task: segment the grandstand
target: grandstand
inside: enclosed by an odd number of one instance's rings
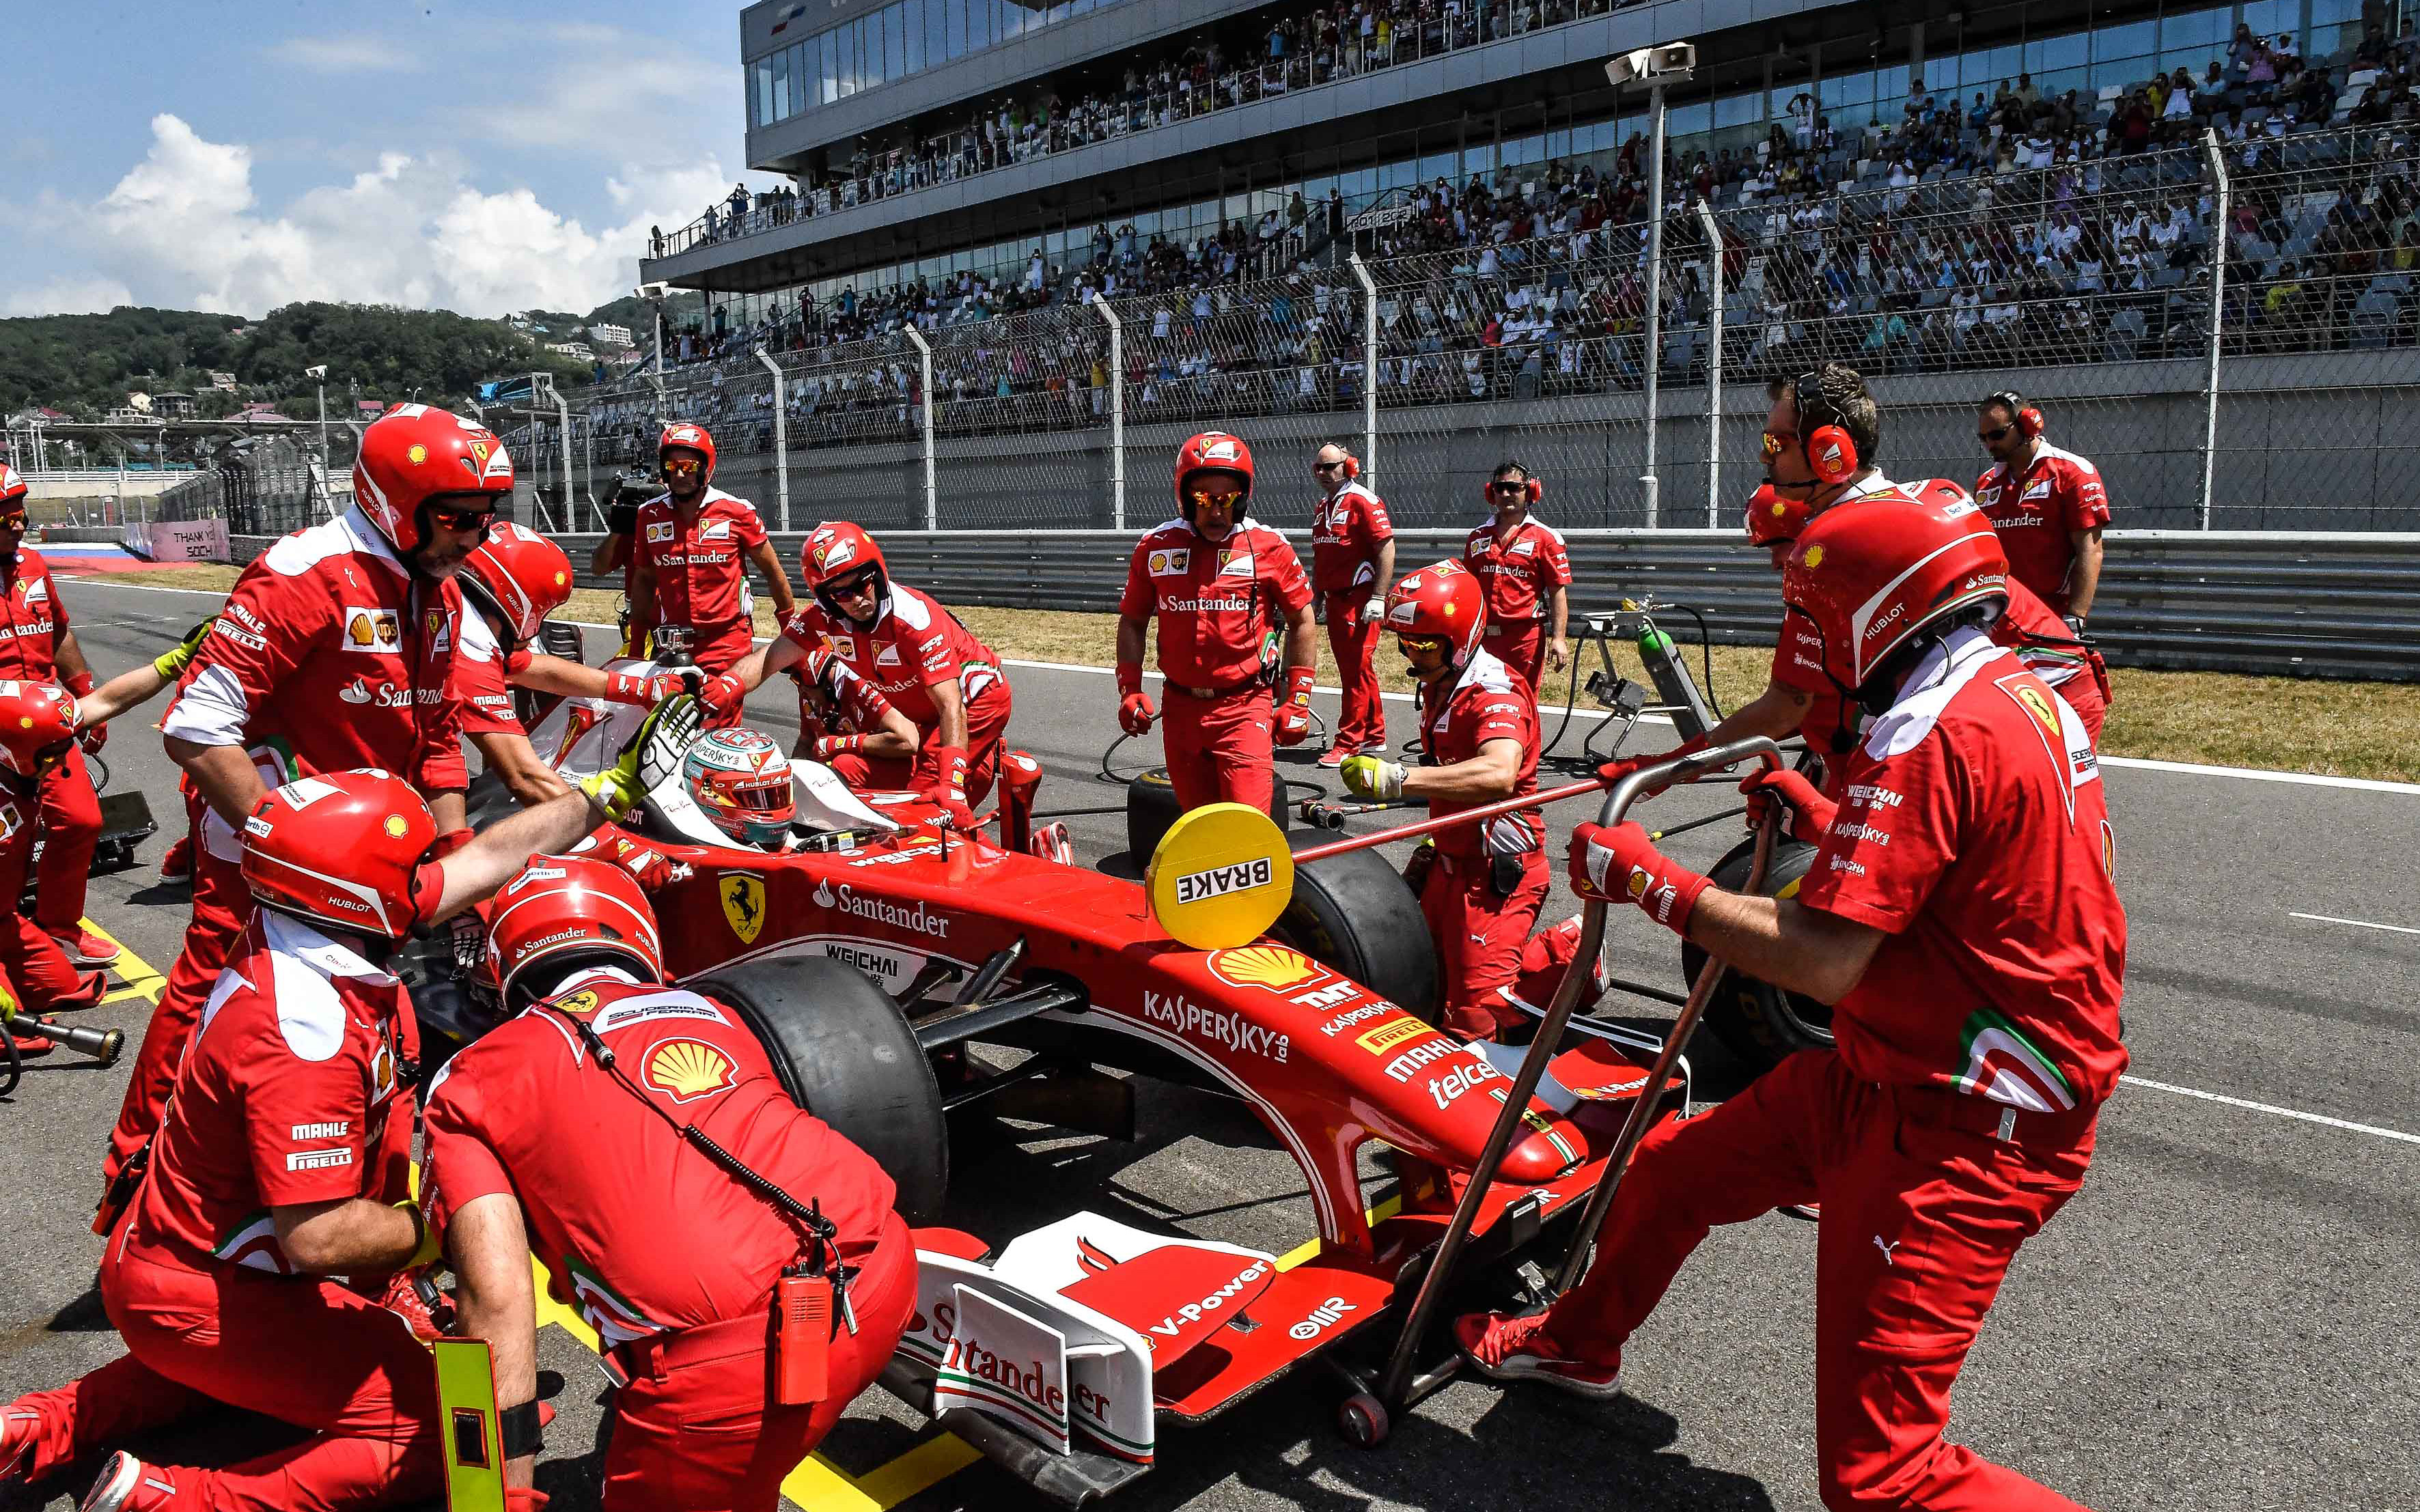
[[[829,12],[758,5],[742,16],[751,163],[796,176],[793,193],[729,204],[659,239],[645,275],[706,292],[714,316],[668,343],[664,371],[580,399],[582,453],[604,465],[638,455],[669,415],[718,425],[729,486],[772,501],[772,448],[869,524],[1103,526],[1156,517],[1158,465],[1187,428],[1231,422],[1264,446],[1360,437],[1400,520],[1462,520],[1478,473],[1511,449],[1548,472],[1569,525],[1705,525],[1712,449],[1731,467],[1715,510],[1745,492],[1765,378],[1839,358],[1868,371],[1895,410],[1894,470],[1973,473],[1972,400],[2011,381],[2048,402],[2063,440],[2101,457],[2132,524],[2411,529],[2410,441],[2387,418],[2420,382],[2420,147],[2414,146],[2412,25],[2348,0],[2292,0],[2164,13],[2157,7],[1911,12],[1876,33],[1870,8],[1689,6],[1701,66],[1671,97],[1662,265],[1648,266],[1645,101],[1605,86],[1604,56],[1666,36],[1673,6],[1373,0],[1342,6],[1027,5],[1018,28],[951,50],[952,18],[1007,0],[845,0]],[[1654,496],[1645,486],[1648,290],[1661,289]],[[827,50],[867,71],[879,34],[882,71],[822,73]],[[913,17],[923,45],[890,54],[892,25]],[[2220,455],[2204,499],[2204,438]]]

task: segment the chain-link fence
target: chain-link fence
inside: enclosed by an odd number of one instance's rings
[[[2410,435],[2390,420],[2420,393],[2420,155],[2410,125],[2268,135],[2250,133],[2080,162],[1995,139],[1991,168],[1959,176],[1840,148],[1794,188],[1755,183],[1723,208],[1674,202],[1656,249],[1644,221],[1598,221],[1571,195],[1527,238],[1295,270],[1286,276],[1092,301],[781,356],[779,379],[755,356],[574,399],[617,459],[644,458],[660,420],[697,419],[716,428],[722,485],[765,505],[791,493],[794,524],[839,512],[875,526],[1125,528],[1160,517],[1165,462],[1185,435],[1208,425],[1235,429],[1261,449],[1266,514],[1295,489],[1292,450],[1334,438],[1355,447],[1400,523],[1446,525],[1474,517],[1484,475],[1509,455],[1546,479],[1546,516],[1566,528],[1731,526],[1757,480],[1767,381],[1841,361],[1862,371],[1886,413],[1880,463],[1894,475],[1975,478],[1992,463],[1976,435],[1979,401],[2012,389],[2046,411],[2052,442],[2096,460],[2129,527],[2303,530],[2420,529]],[[1415,198],[1406,229],[1449,210]]]

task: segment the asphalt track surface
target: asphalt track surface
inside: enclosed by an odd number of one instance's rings
[[[2126,1026],[2135,1077],[2109,1103],[2086,1189],[2020,1256],[1962,1381],[1951,1435],[2096,1508],[2412,1508],[2420,1407],[2420,906],[2408,884],[2420,844],[2420,790],[2302,783],[2125,765],[2107,773],[2133,928]],[[1547,1392],[1458,1381],[1405,1415],[1379,1452],[1347,1448],[1330,1429],[1334,1378],[1314,1368],[1282,1379],[1202,1429],[1163,1431],[1158,1468],[1120,1498],[1129,1507],[1813,1507],[1813,1226],[1772,1214],[1711,1236],[1627,1353],[1621,1398],[1592,1407]],[[1294,1165],[1233,1103],[1150,1084],[1132,1146],[1000,1122],[973,1126],[957,1144],[953,1221],[997,1242],[1081,1208],[1286,1253],[1314,1231]],[[10,1280],[0,1288],[0,1398],[64,1381],[117,1351],[92,1288],[99,1242],[86,1231],[100,1150],[126,1077],[55,1056],[33,1066],[1,1113],[0,1220]],[[1022,1489],[876,1393],[861,1403],[789,1490],[811,1512],[1027,1505]],[[1016,667],[1013,739],[1044,760],[1046,810],[1114,804],[1121,795],[1089,776],[1115,729],[1109,679],[1097,672]],[[208,596],[85,580],[66,588],[83,642],[103,676],[149,657],[209,607]],[[540,1364],[565,1378],[540,1482],[565,1512],[594,1506],[603,1376],[570,1330],[546,1328]],[[89,916],[150,967],[165,971],[186,919],[185,893],[153,882],[164,833],[134,870],[93,880]],[[173,769],[147,725],[158,711],[125,717],[106,751],[117,789],[139,788],[163,819],[178,815]],[[217,1458],[280,1442],[273,1427],[231,1414],[137,1447],[173,1463]],[[1615,971],[1669,986],[1679,981],[1670,937],[1636,916],[1616,914],[1607,950]],[[1113,814],[1070,820],[1087,862],[1123,850],[1123,820]],[[85,1020],[141,1033],[148,1000],[138,981]],[[1720,824],[1673,841],[1683,858],[1706,865],[1736,833]],[[1715,806],[1712,793],[1661,798],[1642,817],[1666,824]],[[791,713],[768,693],[752,718],[786,738]],[[1712,1047],[1700,1047],[1701,1087],[1737,1082]],[[50,1506],[71,1506],[81,1477],[52,1482]],[[1389,702],[1396,738],[1408,733],[1408,710]]]

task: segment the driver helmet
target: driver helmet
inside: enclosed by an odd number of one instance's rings
[[[758,849],[780,849],[785,842],[797,810],[789,762],[776,741],[759,732],[741,727],[709,731],[692,744],[683,761],[682,773],[685,788],[710,822],[733,840]]]
[[[0,681],[0,769],[30,782],[41,778],[64,761],[77,731],[76,701],[60,686],[46,681]]]

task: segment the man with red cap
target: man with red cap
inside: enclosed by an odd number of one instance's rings
[[[78,698],[93,692],[94,678],[71,627],[64,599],[41,555],[23,546],[30,485],[9,466],[0,462],[0,679],[58,683]],[[45,843],[39,866],[34,918],[75,967],[105,966],[118,958],[117,945],[83,928],[87,882],[101,823],[98,796],[83,757],[100,750],[108,734],[106,725],[95,725],[44,775],[39,810]]]
[[[1249,448],[1238,438],[1220,431],[1194,436],[1180,448],[1173,477],[1179,516],[1146,533],[1135,548],[1119,607],[1116,666],[1121,724],[1128,735],[1140,736],[1161,716],[1142,688],[1144,648],[1154,620],[1167,702],[1163,746],[1174,796],[1181,810],[1226,800],[1268,810],[1275,789],[1272,746],[1296,746],[1309,732],[1317,656],[1311,585],[1284,536],[1246,515],[1255,477]],[[1272,710],[1270,689],[1281,625],[1285,684]]]
[[[1561,532],[1534,518],[1531,512],[1544,494],[1543,482],[1522,462],[1508,459],[1496,469],[1486,487],[1486,499],[1495,517],[1468,532],[1463,563],[1478,578],[1489,602],[1485,649],[1525,678],[1533,698],[1543,698],[1542,680],[1545,673],[1562,671],[1568,660],[1568,589],[1573,578]]]
[[[1541,735],[1536,702],[1515,673],[1482,646],[1488,602],[1476,579],[1457,563],[1445,562],[1406,576],[1389,593],[1385,620],[1417,681],[1421,764],[1410,768],[1371,754],[1347,758],[1341,774],[1352,793],[1379,801],[1425,797],[1433,819],[1535,792]],[[1521,975],[1525,944],[1551,884],[1539,813],[1517,811],[1436,832],[1416,888],[1440,957],[1440,1007],[1445,1027],[1474,1040],[1491,1038],[1517,1018],[1503,992]]]
[[[556,1300],[585,1316],[617,1381],[600,1503],[610,1512],[659,1507],[773,1512],[782,1484],[889,1362],[916,1299],[916,1253],[891,1179],[869,1155],[790,1099],[749,1024],[708,998],[668,985],[654,915],[641,888],[613,864],[580,856],[541,856],[500,895],[490,918],[486,957],[511,1019],[448,1062],[428,1093],[427,1205],[458,1276],[460,1328],[493,1350],[509,1485],[528,1486],[537,1444],[534,1253],[546,1263]],[[829,1276],[845,1267],[845,1326],[837,1303],[818,1337],[768,1345],[767,1319],[785,1266]],[[773,1387],[783,1349],[822,1351],[827,1378],[813,1400],[786,1400]],[[702,1159],[682,1127],[695,1127],[787,1203]],[[644,1242],[677,1231],[680,1244]]]
[[[1984,629],[2006,594],[2007,558],[1976,505],[1884,499],[1828,512],[1803,529],[1783,575],[1788,628],[1840,695],[1872,718],[1846,758],[1844,798],[1834,804],[1795,773],[1760,770],[1742,785],[1761,804],[1777,795],[1808,816],[1821,848],[1794,899],[1734,895],[1660,854],[1638,824],[1580,825],[1572,841],[1572,883],[1586,896],[1630,903],[1741,971],[1833,1005],[1837,1052],[1800,1052],[1707,1114],[1660,1124],[1641,1144],[1581,1284],[1541,1315],[1472,1314],[1455,1323],[1462,1352],[1481,1372],[1602,1398],[1615,1394],[1622,1350],[1710,1227],[1820,1200],[1816,1333],[1818,1483],[1826,1507],[2071,1509],[2076,1504],[1946,1439],[1951,1388],[2015,1252],[2080,1189],[2094,1145],[2097,1114],[2129,1060],[2118,1036],[2127,925],[2114,882],[2115,843],[2095,759],[2071,710]]]
[[[631,597],[634,639],[659,625],[687,626],[693,632],[692,655],[698,667],[709,673],[721,672],[747,655],[753,639],[746,593],[746,563],[752,563],[763,575],[778,618],[790,616],[796,606],[785,571],[752,502],[711,486],[716,458],[712,438],[704,425],[681,422],[665,427],[659,443],[659,468],[666,491],[639,506],[632,547]]]
[[[238,871],[241,825],[269,787],[296,776],[369,766],[399,774],[426,797],[442,833],[462,830],[467,773],[460,750],[461,706],[450,685],[462,604],[454,578],[512,493],[513,463],[500,440],[481,424],[416,403],[392,408],[365,431],[353,472],[355,505],[340,517],[287,535],[242,571],[161,725],[169,755],[183,768],[197,795],[188,807],[195,840],[193,918],[132,1073],[103,1172],[112,1177],[155,1130],[183,1045],[253,904]]]
[[[1339,766],[1345,757],[1360,752],[1378,753],[1386,747],[1385,712],[1374,660],[1388,586],[1392,582],[1395,552],[1392,529],[1383,501],[1360,480],[1360,461],[1342,446],[1330,442],[1317,452],[1312,469],[1324,494],[1313,514],[1313,587],[1322,598],[1342,695],[1340,717],[1329,750],[1320,760],[1321,766]]]
[[[850,784],[916,788],[942,806],[957,827],[973,827],[971,806],[987,795],[1000,770],[1002,740],[1014,700],[996,654],[930,595],[892,579],[877,542],[852,522],[819,523],[802,547],[802,570],[813,602],[783,618],[775,639],[706,684],[700,696],[713,717],[736,718],[744,697],[770,675],[808,661],[818,650],[827,652],[911,721],[922,733],[912,760],[900,755],[881,756],[861,748],[834,751],[834,769]]]
[[[427,1350],[403,1318],[370,1300],[380,1279],[432,1262],[439,1244],[408,1187],[419,1041],[409,993],[390,968],[397,943],[491,894],[538,850],[563,851],[664,779],[697,725],[693,702],[679,698],[654,714],[622,764],[545,806],[512,815],[441,858],[440,825],[411,784],[379,770],[349,770],[299,778],[266,793],[245,822],[239,873],[259,906],[240,932],[179,1070],[173,1103],[124,1183],[131,1189],[102,1255],[100,1294],[129,1352],[65,1387],[21,1397],[0,1409],[0,1486],[40,1477],[123,1441],[225,1405],[263,1414],[306,1431],[302,1442],[221,1470],[174,1468],[112,1453],[82,1504],[86,1512],[217,1512],[364,1508],[433,1498],[442,1486],[436,1378]]]

